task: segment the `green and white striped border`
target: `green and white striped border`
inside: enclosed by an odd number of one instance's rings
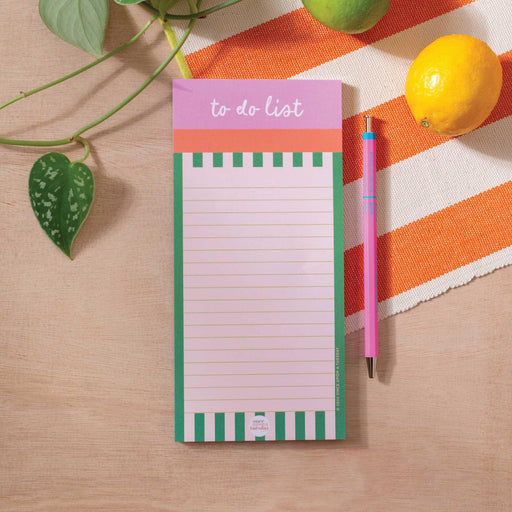
[[[332,413],[331,427],[334,423],[334,411],[308,411],[282,412],[259,412],[249,413],[245,412],[227,413],[204,413],[186,414],[191,423],[187,427],[186,441],[196,442],[253,441],[316,440],[336,439],[335,429],[329,427],[328,417]],[[252,418],[265,417],[268,421],[269,429],[266,435],[257,436],[251,432],[250,426]]]
[[[183,154],[174,153],[174,244],[175,340],[175,440],[179,442],[190,441],[201,442],[206,440],[205,415],[213,414],[215,435],[212,441],[226,441],[226,414],[234,414],[234,441],[247,441],[247,412],[225,413],[193,413],[194,432],[193,439],[185,439],[184,383],[183,268]],[[333,169],[334,275],[335,289],[335,389],[334,434],[327,439],[345,439],[344,322],[344,257],[343,234],[343,177],[342,152],[332,153]],[[275,440],[326,439],[326,415],[326,411],[312,411],[315,416],[315,435],[306,437],[305,419],[306,411],[293,411],[293,419],[286,420],[290,413],[276,411],[271,413],[254,413],[263,416],[273,415],[275,423]],[[255,168],[263,166],[263,153],[212,153],[213,167],[222,167],[228,158],[233,167],[251,166]],[[292,154],[293,167],[302,167],[304,162],[304,153],[297,152]],[[323,153],[311,153],[313,167],[323,167]],[[277,168],[283,167],[283,153],[272,153],[273,166]],[[202,167],[204,158],[202,153],[193,153],[192,167]],[[287,424],[290,432],[292,421],[294,436],[286,436]],[[253,439],[261,441],[266,437],[257,437]],[[248,157],[253,160],[247,162]]]

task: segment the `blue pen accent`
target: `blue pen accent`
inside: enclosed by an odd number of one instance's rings
[[[363,199],[370,198],[371,199],[372,198],[376,198],[376,196],[363,196]]]
[[[363,138],[363,140],[367,140],[376,139],[376,134],[373,132],[363,132],[362,136]]]

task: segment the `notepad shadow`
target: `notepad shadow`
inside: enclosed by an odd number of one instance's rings
[[[368,379],[363,349],[364,331],[360,330],[346,336],[345,343],[345,399],[346,421],[346,439],[345,443],[347,447],[366,447],[368,443],[366,398],[368,382]]]

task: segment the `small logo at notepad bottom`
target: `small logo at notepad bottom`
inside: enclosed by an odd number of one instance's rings
[[[250,419],[249,424],[249,429],[250,433],[256,437],[263,437],[269,432],[270,428],[269,420],[265,416],[257,415]]]

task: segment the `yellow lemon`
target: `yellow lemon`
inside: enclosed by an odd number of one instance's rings
[[[498,101],[502,85],[502,68],[498,58],[485,42],[467,35],[449,35],[437,39],[423,50],[412,64],[407,77],[405,89],[406,100],[416,121],[426,128],[441,135],[456,136],[467,133],[481,125],[489,115]]]

